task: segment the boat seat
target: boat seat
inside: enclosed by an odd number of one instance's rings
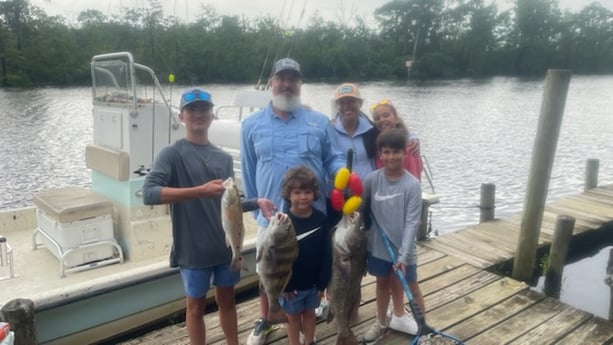
[[[37,193],[34,197],[33,202],[38,208],[50,217],[61,223],[67,223],[76,221],[106,215],[112,214],[113,205],[111,201],[105,197],[90,190],[78,187],[67,187],[65,188],[53,189]]]
[[[122,181],[128,181],[130,176],[129,158],[129,154],[126,152],[95,144],[89,144],[86,146],[85,157],[87,168],[100,172],[117,180]]]

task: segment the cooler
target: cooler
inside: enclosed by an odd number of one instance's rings
[[[37,218],[38,226],[33,235],[33,244],[34,250],[42,245],[46,248],[60,260],[60,273],[62,277],[65,271],[88,269],[107,264],[123,261],[123,255],[120,247],[114,238],[112,214],[113,203],[106,198],[90,190],[74,187],[70,187],[41,192],[35,195],[33,202],[37,207]]]

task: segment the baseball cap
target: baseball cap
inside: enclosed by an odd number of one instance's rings
[[[344,83],[337,87],[334,94],[334,101],[337,101],[342,98],[348,97],[355,98],[361,100],[362,100],[358,87],[354,84],[348,83]]]
[[[198,102],[206,102],[213,106],[212,97],[210,93],[206,91],[202,90],[198,88],[192,88],[187,90],[182,94],[180,104],[180,111],[184,110],[184,107],[190,104]]]
[[[300,66],[296,61],[290,58],[284,58],[277,61],[276,61],[273,67],[272,75],[275,76],[281,72],[286,70],[290,70],[298,74],[299,78],[300,77],[302,76]]]

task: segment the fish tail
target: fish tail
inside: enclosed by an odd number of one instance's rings
[[[352,332],[341,335],[340,334],[337,336],[336,345],[359,345],[358,339],[357,338]]]

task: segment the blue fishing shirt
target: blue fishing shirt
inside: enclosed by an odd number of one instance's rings
[[[271,102],[267,107],[249,116],[241,124],[241,162],[242,184],[243,190],[247,198],[264,197],[270,199],[280,211],[286,211],[289,206],[284,204],[280,194],[285,172],[293,167],[303,165],[309,167],[314,172],[318,179],[321,196],[312,206],[326,214],[325,195],[327,194],[326,177],[333,179],[337,171],[345,165],[344,154],[334,146],[333,129],[329,120],[324,114],[300,107],[289,115],[287,122],[280,119],[273,111]],[[259,210],[254,211],[258,224],[264,227],[268,225],[267,221]]]

